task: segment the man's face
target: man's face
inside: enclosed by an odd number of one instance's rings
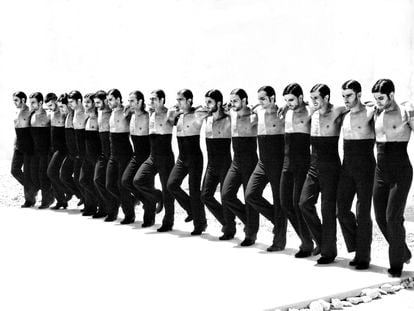
[[[140,110],[142,105],[142,101],[139,102],[135,94],[130,94],[129,97],[128,102],[131,108],[135,110]]]
[[[63,104],[60,102],[59,101],[57,105],[60,112],[60,113],[64,114],[68,114],[69,112],[68,106],[64,104]]]
[[[94,98],[94,103],[95,107],[96,107],[100,110],[104,110],[105,106],[104,100],[103,102],[100,98]]]
[[[155,109],[155,108],[160,106],[163,105],[162,101],[158,98],[156,93],[155,92],[150,94],[150,107],[151,109]]]
[[[90,98],[85,98],[83,102],[84,109],[88,112],[89,111],[93,109],[94,108],[94,104],[92,99]]]
[[[238,95],[234,94],[233,93],[230,97],[230,103],[233,110],[234,111],[240,111],[243,107],[243,102]]]
[[[388,108],[391,104],[391,100],[393,96],[393,93],[390,93],[389,97],[388,95],[377,92],[375,93],[373,93],[373,95],[375,99],[377,105],[379,109],[384,109]]]
[[[13,97],[13,101],[15,105],[16,108],[22,108],[24,104],[23,99],[18,98],[20,97],[14,96]]]
[[[52,111],[56,111],[58,109],[56,100],[50,100],[45,104],[47,105],[45,105],[48,110]]]
[[[77,101],[74,99],[69,98],[68,101],[68,103],[71,109],[75,110],[77,106]]]
[[[39,103],[36,98],[30,98],[30,102],[31,110],[35,111],[39,110],[40,106],[41,108],[42,103]]]
[[[178,93],[177,94],[177,99],[176,97],[178,108],[179,106],[179,110],[182,111],[188,110],[191,106],[191,100],[187,100],[182,94]]]
[[[299,98],[292,94],[288,94],[283,96],[289,109],[293,110],[297,108],[300,105]]]
[[[217,111],[218,109],[218,108],[217,104],[215,100],[209,97],[205,97],[205,103],[207,107],[209,113],[213,113]]]
[[[270,98],[265,91],[262,91],[258,92],[258,99],[260,106],[261,104],[264,109],[266,109],[271,107],[275,104],[270,100]]]
[[[351,108],[355,107],[358,102],[358,97],[356,93],[351,89],[346,89],[342,91],[342,95],[344,102],[345,105],[347,109],[351,109]]]
[[[111,109],[114,109],[118,107],[118,102],[116,98],[112,95],[108,95],[107,97],[109,106]]]
[[[321,96],[319,91],[314,91],[316,92],[311,92],[310,97],[311,97],[312,103],[315,109],[320,109],[325,103],[325,101],[323,97]]]

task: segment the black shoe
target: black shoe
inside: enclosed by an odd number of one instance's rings
[[[275,244],[273,244],[266,249],[269,252],[273,252],[282,251],[286,248],[282,247],[281,247]]]
[[[365,270],[369,268],[370,264],[368,261],[360,261],[355,265],[355,269],[360,270]]]
[[[359,262],[355,256],[354,259],[352,259],[349,263],[350,266],[357,266]]]
[[[84,200],[82,197],[77,204],[77,206],[80,206],[84,204]]]
[[[321,253],[321,249],[318,244],[313,250],[312,252],[312,256],[316,256],[320,254]]]
[[[157,232],[167,232],[172,230],[172,225],[166,225],[162,224],[162,226],[157,229]]]
[[[92,210],[83,209],[85,210],[82,212],[82,216],[92,216],[96,214],[96,211]]]
[[[157,201],[156,208],[156,214],[159,214],[163,209],[163,202],[162,200],[158,202]]]
[[[312,253],[311,251],[298,250],[300,251],[298,252],[294,255],[296,259],[297,258],[304,258],[309,257],[313,254]]]
[[[93,215],[92,218],[97,219],[102,218],[107,216],[107,213],[103,211],[99,211]]]
[[[67,202],[71,200],[73,196],[73,194],[71,193],[66,193],[65,195],[65,199]]]
[[[68,205],[65,201],[65,203],[57,202],[59,203],[55,203],[57,204],[53,206],[49,209],[55,210],[59,210],[60,208],[67,209]]]
[[[126,217],[119,223],[123,225],[127,224],[130,224],[135,222],[135,217]]]
[[[25,201],[24,204],[21,205],[21,208],[29,208],[34,206],[35,204],[35,202]]]
[[[145,228],[150,227],[154,225],[155,224],[155,220],[151,221],[146,221],[148,222],[144,221],[141,226],[143,228]]]
[[[108,215],[105,219],[104,221],[107,222],[112,222],[116,220],[117,220],[117,215]]]
[[[37,208],[40,209],[45,209],[49,208],[51,204],[52,204],[54,200],[51,200],[51,201],[43,203],[42,201],[41,205]]]
[[[204,226],[197,228],[194,229],[191,233],[192,236],[196,236],[200,235],[206,230],[207,226],[208,225],[204,225]]]
[[[255,239],[250,238],[246,238],[241,242],[240,246],[245,247],[251,246],[251,245],[255,244]]]
[[[185,222],[191,222],[193,219],[193,217],[189,215],[185,218]]]
[[[388,273],[392,276],[390,277],[400,277],[402,272],[402,268],[392,268],[388,269]]]
[[[224,233],[223,235],[219,237],[219,240],[224,241],[234,239],[235,234],[233,233]]]
[[[335,257],[333,257],[321,256],[317,261],[318,264],[328,264],[332,263],[335,259]]]

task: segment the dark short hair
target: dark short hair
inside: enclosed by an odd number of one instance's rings
[[[82,101],[82,95],[79,91],[75,90],[71,91],[68,95],[68,99],[72,99],[77,101],[80,100]]]
[[[223,96],[221,92],[219,90],[215,89],[210,89],[205,95],[205,97],[208,97],[214,99],[216,103],[220,102],[223,103]]]
[[[303,97],[303,91],[301,87],[298,83],[292,83],[288,85],[287,85],[284,90],[283,92],[283,96],[286,95],[291,94],[297,97],[301,96],[302,95]]]
[[[60,95],[58,99],[58,103],[59,102],[65,105],[68,105],[68,94],[66,93],[64,93]]]
[[[386,94],[388,97],[391,92],[395,92],[395,87],[393,82],[389,79],[379,79],[374,85],[372,88],[372,93],[374,93],[378,92],[384,94]]]
[[[32,99],[33,98],[34,98],[39,102],[43,102],[43,96],[41,92],[35,92],[33,93],[28,97]]]
[[[310,92],[314,92],[318,91],[322,98],[323,98],[328,95],[330,98],[330,91],[329,87],[325,84],[322,84],[320,83],[313,86]]]
[[[187,89],[183,89],[179,91],[178,90],[178,94],[181,94],[186,100],[190,99],[193,100],[193,92],[192,94],[191,90]]]
[[[48,102],[53,100],[57,100],[57,95],[54,93],[47,93],[45,97],[45,103],[49,103]]]
[[[354,91],[356,93],[360,93],[362,90],[361,84],[357,81],[352,79],[347,81],[342,85],[342,88],[343,90],[350,89]]]
[[[13,97],[14,96],[20,99],[20,100],[25,99],[23,100],[27,101],[27,96],[24,92],[20,91],[16,91],[18,92],[13,93]]]
[[[157,97],[159,100],[164,99],[165,101],[165,92],[163,90],[159,89],[155,90],[151,93],[155,93]]]
[[[276,96],[276,94],[274,88],[270,86],[262,86],[262,87],[258,89],[258,92],[264,91],[269,98],[272,96]]]
[[[105,101],[106,97],[107,97],[107,93],[104,91],[102,90],[97,91],[94,95],[94,98],[97,98],[103,101]]]
[[[87,93],[84,97],[84,99],[90,99],[92,102],[94,97],[95,97],[95,93]]]
[[[248,104],[248,96],[245,90],[240,88],[236,88],[238,89],[234,89],[231,91],[231,95],[235,95],[239,96],[239,97],[241,100],[246,99],[246,104]]]
[[[137,101],[142,100],[142,104],[141,109],[143,112],[145,109],[145,100],[144,96],[142,92],[138,90],[135,90],[131,92],[130,95],[132,94],[136,96]]]
[[[109,90],[108,92],[108,96],[111,95],[116,99],[119,98],[121,103],[122,103],[122,96],[121,92],[117,89],[114,88],[114,89]]]

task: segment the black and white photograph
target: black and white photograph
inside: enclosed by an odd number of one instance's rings
[[[414,310],[414,185],[413,180],[414,138],[414,0],[81,0],[5,0],[0,3],[0,188],[0,311],[142,310],[147,311],[329,311]]]

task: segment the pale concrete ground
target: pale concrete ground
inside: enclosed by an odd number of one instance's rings
[[[73,202],[68,211],[57,211],[18,208],[22,202],[21,189],[9,175],[8,164],[4,164],[0,174],[4,190],[0,195],[0,237],[2,253],[0,260],[0,310],[81,310],[85,309],[102,310],[128,310],[133,309],[156,310],[268,310],[285,305],[338,294],[377,284],[395,281],[387,276],[387,246],[375,226],[372,256],[372,268],[368,271],[358,272],[348,266],[348,262],[354,255],[346,253],[341,233],[338,229],[338,241],[339,255],[336,263],[325,267],[316,266],[316,257],[301,260],[292,258],[300,241],[289,226],[287,250],[279,253],[268,253],[264,250],[272,240],[270,224],[262,219],[258,243],[253,247],[241,249],[238,245],[243,237],[242,226],[238,226],[238,239],[228,242],[216,241],[221,232],[218,223],[208,213],[209,223],[208,232],[201,237],[190,237],[192,225],[183,223],[184,216],[181,208],[177,205],[175,230],[171,233],[161,234],[155,232],[156,226],[150,229],[141,229],[142,209],[137,207],[137,223],[127,226],[81,217]],[[407,238],[410,248],[414,250],[414,223],[406,222]],[[399,310],[405,310],[406,300],[413,296],[397,294],[395,299]],[[406,265],[404,277],[414,272],[414,264]],[[157,216],[157,225],[161,222],[162,214]]]

